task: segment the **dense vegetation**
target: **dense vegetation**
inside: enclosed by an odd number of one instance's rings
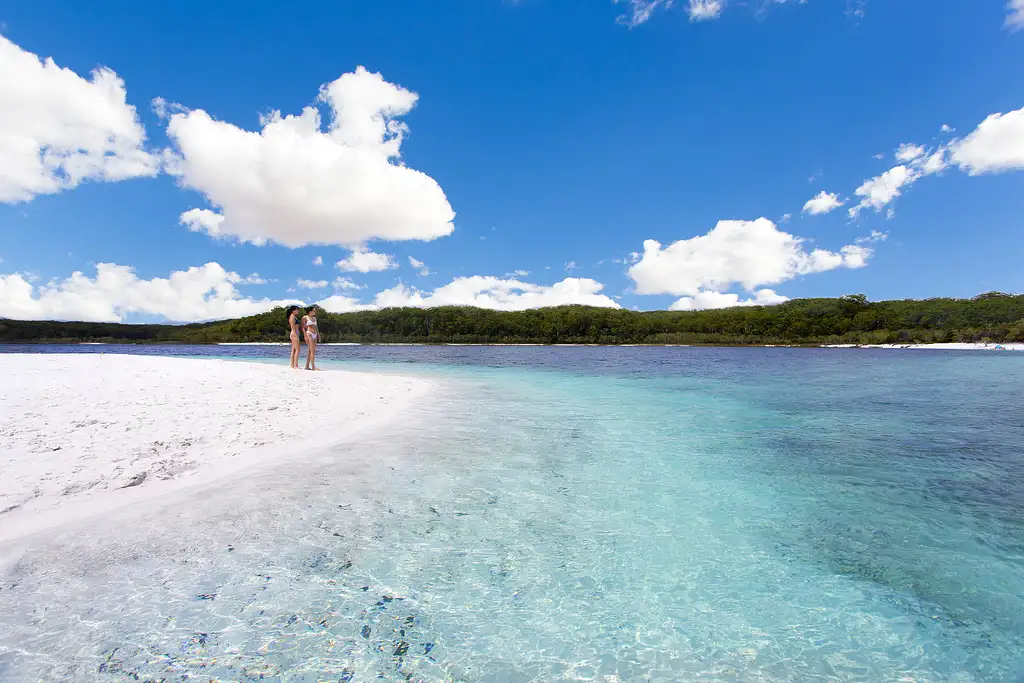
[[[992,292],[970,299],[940,299],[870,302],[861,294],[832,299],[801,299],[774,306],[684,312],[662,311],[641,312],[625,310],[569,306],[517,312],[503,312],[465,307],[444,307],[429,309],[401,308],[342,314],[320,313],[319,326],[324,342],[519,343],[673,344],[783,344],[944,342],[959,341],[1024,342],[1024,296]],[[0,321],[0,342],[121,342],[186,343],[286,341],[286,326],[283,308],[236,320],[186,325],[129,325],[105,323]]]

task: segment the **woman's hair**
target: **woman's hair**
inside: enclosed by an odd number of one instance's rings
[[[315,304],[310,306],[307,309],[307,314],[317,309],[319,307]]]
[[[299,306],[295,305],[292,305],[287,308],[286,313],[286,319],[290,319],[293,312],[299,309]]]

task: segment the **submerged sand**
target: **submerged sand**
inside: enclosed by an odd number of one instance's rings
[[[305,449],[324,447],[399,417],[430,389],[431,383],[415,378],[333,370],[316,372],[296,371],[279,364],[107,354],[0,354],[0,517],[0,542],[150,498],[161,493],[261,465],[268,465]]]

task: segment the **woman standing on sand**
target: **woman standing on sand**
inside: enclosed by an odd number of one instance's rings
[[[289,328],[289,335],[291,346],[290,367],[297,370],[300,351],[300,335],[299,324],[297,318],[298,311],[300,310],[298,306],[292,305],[287,310],[287,317]]]
[[[302,320],[307,346],[306,370],[317,370],[315,363],[316,347],[318,339],[318,325],[316,317],[317,310],[317,306],[313,305],[307,310],[307,314]]]

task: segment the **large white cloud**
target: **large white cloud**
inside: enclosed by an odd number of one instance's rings
[[[179,111],[171,115],[167,131],[181,157],[172,165],[183,185],[201,192],[217,210],[181,216],[191,228],[258,244],[269,241],[292,247],[315,244],[359,245],[371,240],[429,240],[452,233],[454,213],[439,184],[429,176],[400,163],[400,148],[408,128],[397,118],[411,111],[418,96],[361,67],[322,87],[318,100],[328,106],[332,118],[324,130],[318,108],[306,106],[300,115],[282,116],[277,110],[261,119],[262,130],[253,132],[215,119],[203,110]]]
[[[837,194],[825,192],[823,189],[819,194],[806,202],[802,210],[804,213],[808,213],[814,215],[826,214],[843,205],[844,202],[839,199]]]
[[[734,307],[775,305],[789,300],[787,296],[780,295],[770,289],[762,289],[755,292],[753,298],[741,299],[739,295],[734,293],[725,293],[710,291],[702,291],[691,297],[681,297],[670,306],[670,310],[690,310],[721,309]]]
[[[628,269],[638,294],[667,294],[697,297],[708,292],[723,292],[738,284],[750,292],[763,285],[774,285],[801,275],[820,272],[842,267],[855,268],[864,266],[871,253],[869,248],[849,244],[836,253],[821,249],[805,250],[805,240],[780,230],[769,219],[761,218],[753,221],[723,220],[705,235],[675,242],[665,248],[655,240],[645,240],[642,258]]]
[[[511,311],[574,304],[600,307],[619,308],[618,304],[608,296],[600,294],[604,285],[592,279],[568,277],[550,286],[537,285],[513,279],[504,279],[491,276],[458,277],[450,283],[429,292],[418,290],[401,284],[378,293],[373,302],[380,308],[408,306],[429,307],[456,305]]]
[[[293,302],[288,300],[252,299],[241,295],[234,285],[262,280],[258,276],[246,278],[225,269],[215,261],[204,265],[170,273],[168,278],[139,279],[131,267],[107,263],[97,264],[95,278],[77,271],[65,279],[52,281],[37,287],[29,278],[19,273],[0,275],[0,317],[25,320],[73,320],[107,322],[120,322],[133,313],[158,316],[174,322],[189,322],[230,318],[250,315]]]
[[[1024,107],[1004,114],[996,113],[989,116],[973,131],[964,138],[951,144],[951,154],[953,162],[971,175],[1024,169]],[[1024,14],[1024,4],[1020,10]]]
[[[0,202],[25,202],[41,194],[50,194],[74,187],[85,181],[117,181],[140,176],[155,176],[159,168],[158,160],[143,149],[145,132],[137,117],[135,108],[127,103],[124,83],[111,69],[96,68],[88,81],[69,69],[60,67],[50,58],[43,60],[0,35]]]

